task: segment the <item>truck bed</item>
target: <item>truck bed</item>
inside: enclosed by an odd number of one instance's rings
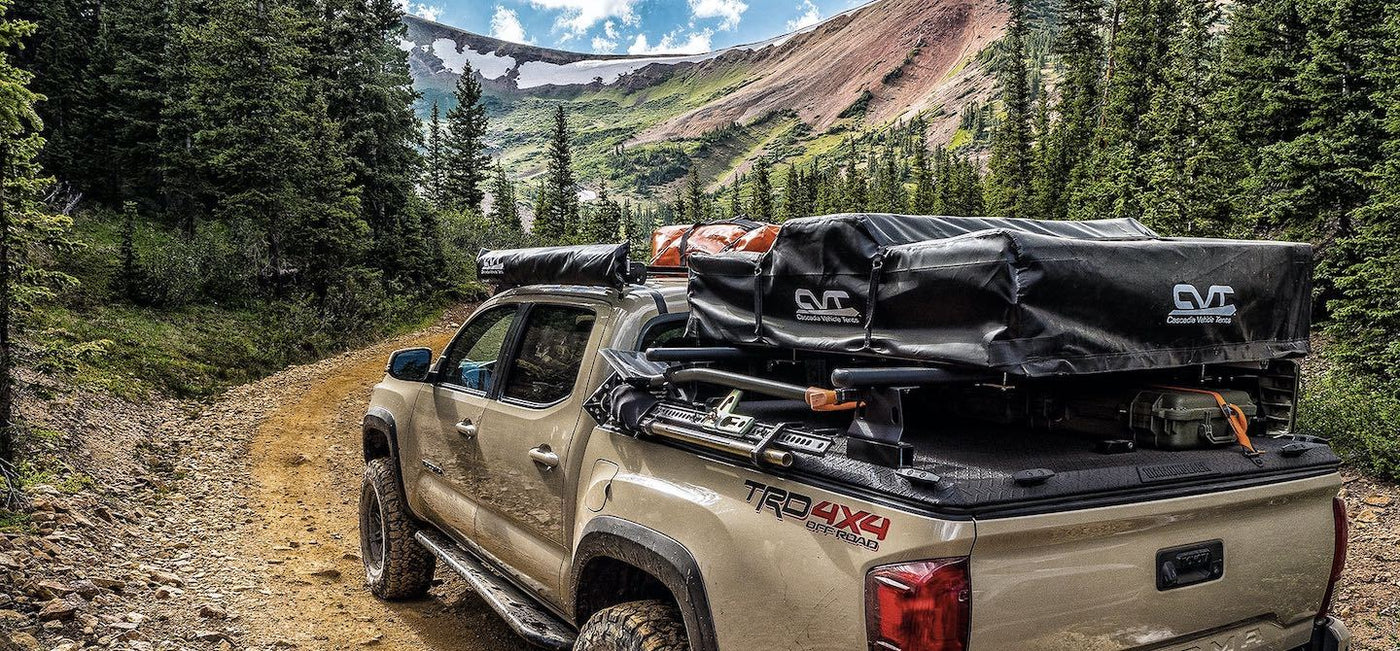
[[[1204,493],[1334,473],[1341,460],[1323,444],[1307,444],[1305,453],[1286,457],[1282,448],[1298,440],[1265,438],[1253,441],[1261,453],[1262,467],[1243,455],[1238,446],[1175,451],[1142,448],[1118,455],[1096,452],[1094,438],[1075,434],[968,422],[949,421],[921,428],[915,421],[903,439],[915,446],[915,468],[940,476],[936,485],[911,481],[890,468],[847,457],[842,415],[816,415],[800,403],[781,401],[755,401],[743,403],[737,411],[766,423],[799,422],[815,431],[836,434],[832,448],[823,456],[796,452],[793,467],[776,474],[792,474],[806,481],[840,486],[869,498],[895,502],[905,507],[945,517],[1005,517],[1069,510]],[[1042,484],[1021,486],[1012,477],[1022,470],[1045,468],[1056,473]]]

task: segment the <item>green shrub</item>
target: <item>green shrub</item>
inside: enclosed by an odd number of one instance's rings
[[[1298,433],[1318,436],[1329,439],[1335,450],[1349,463],[1385,478],[1400,479],[1400,399],[1381,382],[1371,377],[1338,369],[1329,370],[1305,384],[1299,407]]]

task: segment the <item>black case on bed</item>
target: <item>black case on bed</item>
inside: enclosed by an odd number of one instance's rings
[[[1134,220],[1061,222],[1009,219],[854,214],[798,219],[784,224],[770,252],[693,255],[689,262],[690,333],[701,338],[726,342],[889,357],[981,368],[1027,376],[1113,372],[1214,363],[1258,361],[1304,355],[1308,350],[1312,257],[1310,245],[1278,242],[1162,238]]]

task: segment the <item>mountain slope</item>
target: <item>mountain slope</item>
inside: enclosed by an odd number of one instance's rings
[[[922,115],[930,124],[929,140],[936,144],[952,141],[964,107],[989,97],[993,85],[978,54],[1002,35],[1006,11],[997,0],[882,0],[831,18],[816,26],[764,42],[691,56],[609,56],[572,53],[504,42],[413,17],[405,18],[409,33],[402,46],[409,51],[415,86],[423,95],[419,114],[426,115],[435,101],[446,110],[464,62],[470,63],[483,83],[492,120],[491,144],[517,176],[528,177],[540,171],[549,115],[558,103],[565,102],[576,138],[580,171],[587,180],[604,179],[635,194],[648,195],[682,177],[694,166],[711,185],[723,184],[763,154],[780,163],[804,161],[834,148],[851,133]]]

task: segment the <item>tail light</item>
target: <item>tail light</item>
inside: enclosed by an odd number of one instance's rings
[[[968,563],[966,558],[949,558],[882,566],[869,571],[866,581],[867,632],[871,650],[880,651],[962,651],[966,648],[969,630],[971,598]]]
[[[1333,503],[1334,531],[1334,553],[1331,572],[1321,608],[1316,619],[1320,621],[1329,614],[1337,584],[1341,578],[1345,566],[1348,547],[1348,517],[1345,503],[1341,497],[1335,497]]]

